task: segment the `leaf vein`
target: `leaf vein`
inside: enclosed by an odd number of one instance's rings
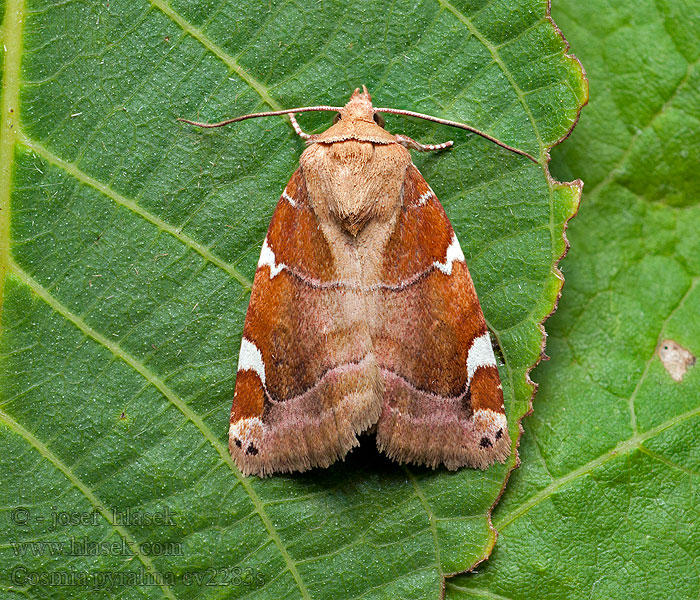
[[[72,313],[10,258],[10,266],[16,275],[54,310],[74,325],[87,336],[110,351],[132,368],[148,381],[184,415],[194,424],[215,449],[245,490],[248,495],[270,536],[284,560],[287,568],[295,579],[303,598],[310,600],[310,595],[300,576],[295,563],[281,539],[265,510],[262,501],[245,477],[236,468],[227,449],[213,433],[198,414],[180,398],[154,373],[134,357],[127,353],[117,344],[109,340],[78,317]]]
[[[700,58],[693,63],[689,64],[685,74],[679,81],[677,85],[669,97],[652,117],[648,121],[643,127],[639,127],[631,138],[627,147],[623,152],[620,158],[609,170],[609,174],[592,188],[588,195],[592,197],[603,187],[615,180],[621,168],[629,157],[639,137],[652,126],[656,119],[663,115],[677,96],[682,88],[689,80],[695,67],[700,63]]]
[[[406,465],[402,464],[402,469],[407,475],[415,491],[415,493],[423,507],[428,517],[431,533],[435,548],[435,555],[438,571],[443,576],[439,539],[435,517],[428,501],[418,483],[414,474]]]
[[[483,589],[459,586],[455,584],[448,581],[445,586],[461,592],[465,592],[472,595],[480,597],[489,598],[492,600],[511,600],[511,598],[497,594],[487,589]]]
[[[151,575],[155,575],[156,571],[152,562],[148,556],[142,553],[136,541],[129,533],[127,529],[114,522],[109,512],[90,487],[79,478],[68,466],[31,432],[25,428],[4,411],[0,411],[0,418],[10,428],[27,441],[45,459],[52,463],[66,478],[75,488],[79,490],[115,531],[123,538],[132,552],[144,566]],[[173,592],[167,585],[160,583],[159,585],[166,597],[175,600]]]
[[[643,433],[635,435],[617,444],[614,448],[574,470],[556,479],[540,491],[521,504],[518,508],[501,518],[498,518],[497,529],[502,530],[542,501],[549,497],[559,489],[568,483],[589,474],[604,463],[622,454],[635,450],[639,450],[642,443],[648,439],[652,438],[677,424],[692,418],[700,416],[700,407],[691,410],[671,418],[657,426]]]
[[[513,89],[529,120],[540,149],[541,154],[545,147],[534,116],[529,106],[526,101],[523,91],[515,80],[512,74],[504,62],[499,53],[497,48],[477,29],[469,18],[457,9],[447,0],[437,0],[437,2],[456,16],[490,53],[508,81]]]
[[[169,18],[210,51],[233,71],[259,95],[263,101],[275,110],[279,110],[284,109],[270,95],[266,86],[251,75],[231,56],[225,52],[221,48],[205,35],[203,31],[195,27],[181,16],[167,4],[162,0],[150,0],[152,5],[159,9]]]
[[[672,468],[683,472],[689,475],[696,477],[700,477],[700,473],[679,464],[643,446],[640,446],[639,451],[647,455],[651,458],[668,466]]]
[[[95,189],[112,200],[117,204],[126,208],[180,241],[202,256],[206,260],[220,268],[226,272],[248,290],[252,288],[252,283],[230,264],[213,254],[210,249],[182,232],[177,228],[144,209],[132,200],[123,196],[106,185],[88,175],[79,169],[73,164],[66,161],[45,148],[42,144],[27,137],[21,133],[17,133],[22,144],[43,158],[49,163],[65,171],[81,183]]]

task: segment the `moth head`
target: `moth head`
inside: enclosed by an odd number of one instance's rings
[[[357,87],[346,104],[340,111],[338,120],[355,120],[371,122],[375,122],[374,117],[375,113],[370,94],[363,84],[362,91]]]

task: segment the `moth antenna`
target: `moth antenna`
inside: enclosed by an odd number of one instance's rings
[[[268,112],[252,113],[215,123],[206,123],[198,122],[182,118],[176,120],[203,128],[210,128],[221,127],[233,123],[253,118],[273,116],[295,113],[317,111],[330,111],[339,112],[343,108],[330,106],[313,106],[309,107],[302,107]]]
[[[540,163],[534,156],[524,151],[506,144],[494,137],[471,126],[458,122],[440,118],[425,114],[402,109],[384,108],[375,108],[374,112],[394,114],[414,117],[462,129],[476,134],[486,139],[507,150],[525,157],[538,164]]]

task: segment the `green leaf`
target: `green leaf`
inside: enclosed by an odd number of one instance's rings
[[[563,178],[574,172],[586,182],[580,213],[570,227],[571,252],[565,263],[566,283],[560,309],[549,324],[547,352],[553,358],[534,372],[540,384],[534,415],[524,421],[522,468],[515,472],[493,519],[500,534],[496,551],[480,572],[451,581],[448,598],[631,599],[698,598],[700,475],[700,367],[690,367],[680,383],[673,379],[660,360],[657,347],[670,339],[697,356],[700,352],[700,199],[698,116],[700,112],[700,2],[645,1],[620,3],[559,1],[553,12],[591,78],[591,102],[570,140],[554,153],[553,172]]]
[[[207,133],[176,122],[177,117],[215,120],[256,110],[321,103],[342,104],[357,85],[366,84],[379,104],[421,111],[469,123],[538,157],[539,165],[467,133],[396,117],[387,126],[427,143],[454,137],[455,150],[415,159],[454,221],[488,320],[506,357],[501,371],[512,433],[528,408],[533,388],[526,374],[541,354],[541,322],[554,308],[561,282],[555,267],[566,246],[561,231],[577,207],[579,187],[558,184],[547,176],[547,150],[571,129],[586,93],[580,67],[546,16],[546,1],[366,2],[245,3],[7,0],[2,33],[5,47],[0,152],[0,192],[3,301],[0,347],[0,590],[4,596],[204,597],[317,598],[438,598],[446,574],[462,571],[488,556],[495,541],[489,515],[517,458],[487,470],[434,471],[396,465],[378,454],[370,437],[344,461],[328,469],[267,479],[243,478],[228,456],[226,435],[241,331],[258,254],[275,204],[304,147],[283,118],[252,121]],[[329,126],[329,115],[304,115],[303,127],[317,131]]]

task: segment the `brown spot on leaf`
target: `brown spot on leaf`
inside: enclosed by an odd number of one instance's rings
[[[688,369],[696,364],[696,356],[673,340],[665,339],[658,346],[657,351],[660,359],[667,371],[674,380],[678,382],[682,380]]]

